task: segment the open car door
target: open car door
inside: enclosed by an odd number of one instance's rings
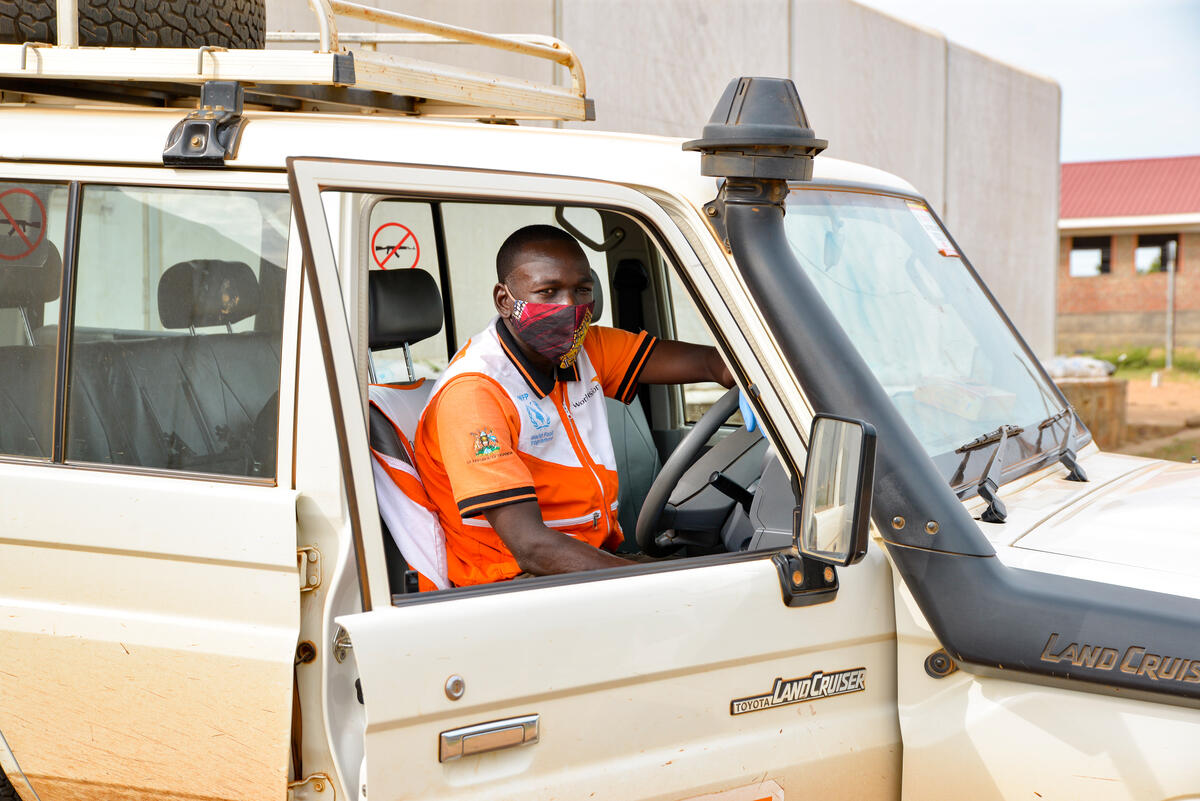
[[[363,280],[370,238],[344,218],[349,205],[329,201],[336,193],[577,205],[622,210],[664,244],[693,285],[713,284],[706,271],[730,265],[704,265],[670,216],[645,194],[622,185],[597,181],[329,160],[292,159],[288,168],[312,292],[323,309],[321,332],[331,391],[340,397],[339,437],[350,511],[364,540],[355,550],[365,569],[341,573],[345,580],[361,582],[362,613],[337,616],[343,655],[356,665],[366,723],[360,751],[355,732],[333,732],[345,788],[372,799],[481,798],[705,799],[896,798],[901,750],[895,708],[895,637],[890,579],[881,554],[874,552],[818,604],[789,606],[776,551],[734,553],[390,598],[379,530],[363,406],[365,354],[354,352],[366,324],[358,301],[341,293]],[[731,312],[706,300],[708,312],[724,330]],[[488,287],[454,284],[454,292],[488,293]],[[343,209],[331,225],[325,209]],[[344,687],[329,696],[354,698]],[[355,680],[331,673],[329,682]]]

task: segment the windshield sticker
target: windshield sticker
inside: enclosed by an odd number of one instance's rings
[[[906,201],[906,204],[941,255],[949,257],[955,257],[959,255],[951,242],[925,205],[918,202]]]
[[[419,242],[411,229],[399,222],[388,222],[378,227],[372,235],[372,252],[375,263],[382,269],[396,269],[415,268],[419,262],[420,256]],[[399,251],[411,251],[411,258],[406,254],[400,254]]]
[[[858,692],[865,690],[865,668],[861,667],[829,673],[817,669],[810,676],[788,679],[776,678],[769,693],[731,700],[730,715],[738,715],[776,707]]]

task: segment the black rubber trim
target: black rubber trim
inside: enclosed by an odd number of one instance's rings
[[[65,461],[68,421],[67,406],[69,399],[71,340],[74,321],[76,278],[82,210],[82,186],[79,181],[69,183],[66,220],[66,228],[62,258],[64,271],[61,284],[56,359],[52,444],[52,462],[61,464]]]
[[[441,202],[429,202],[434,235],[434,244],[439,270],[442,291],[441,291],[447,359],[452,359],[458,349],[457,336],[452,298],[452,284],[450,276],[448,251],[446,243]]]
[[[793,255],[783,228],[783,206],[769,201],[761,186],[733,188],[726,211],[734,257],[754,298],[806,392],[815,411],[862,418],[877,427],[878,443],[873,517],[906,584],[948,654],[966,665],[1001,671],[1007,678],[1054,679],[1078,689],[1106,688],[1147,692],[1153,699],[1173,703],[1200,699],[1200,600],[1006,567],[935,467]],[[1182,680],[1162,679],[1135,672],[1146,654],[1188,662]],[[1111,667],[1087,663],[1093,653],[1105,654],[1105,648],[1116,653]],[[939,524],[935,536],[924,533],[927,520]],[[897,516],[906,521],[899,530],[892,525]]]

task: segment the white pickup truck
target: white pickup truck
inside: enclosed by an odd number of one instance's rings
[[[0,798],[46,801],[85,799],[565,799],[746,801],[796,799],[1200,799],[1200,468],[1100,452],[919,191],[893,175],[824,157],[790,81],[734,79],[697,141],[472,122],[589,117],[583,70],[565,45],[538,37],[494,37],[332,0],[319,0],[316,52],[0,44]],[[608,413],[622,485],[623,550],[662,557],[630,567],[423,592],[377,504],[366,400],[371,379],[408,391],[413,411],[457,349],[490,319],[491,256],[508,232],[533,221],[560,224],[584,243],[602,296],[601,324],[715,342],[757,412],[758,431],[730,425],[733,395],[689,421],[688,388],[650,387]],[[381,20],[413,32],[412,43],[450,38],[551,59],[571,72],[571,87],[541,85],[338,45],[335,15]]]

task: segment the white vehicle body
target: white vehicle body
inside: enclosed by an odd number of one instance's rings
[[[379,117],[247,111],[235,154],[216,171],[163,168],[162,150],[181,110],[17,104],[0,108],[0,183],[63,185],[69,205],[99,185],[145,189],[292,192],[281,305],[275,475],[249,478],[72,460],[63,410],[57,410],[58,454],[0,457],[0,766],[25,801],[88,798],[520,799],[1013,798],[1175,799],[1200,796],[1200,770],[1192,756],[1200,724],[1194,700],[981,670],[968,659],[940,678],[926,671],[927,658],[944,647],[876,526],[866,559],[837,572],[836,592],[808,605],[787,605],[776,547],[489,587],[393,597],[371,476],[365,416],[368,247],[378,198],[613,209],[641,227],[685,285],[741,382],[758,388],[758,405],[786,479],[798,484],[813,416],[813,397],[704,210],[720,189],[678,139]],[[1090,481],[1069,482],[1056,461],[1002,483],[1008,522],[976,524],[1004,568],[1200,600],[1200,475],[1196,468],[1108,454],[1089,444],[1077,456]],[[866,166],[817,157],[812,186],[921,202],[916,188]],[[446,759],[445,732],[498,721],[502,748]],[[786,682],[845,672],[823,698]],[[1070,660],[1068,638],[1040,634],[1046,660]],[[86,250],[89,227],[68,224],[64,253]],[[663,395],[664,427],[683,428],[678,396]],[[659,335],[676,334],[667,291]],[[1197,636],[1176,658],[1200,660]],[[961,504],[976,517],[986,504],[971,496]],[[538,715],[537,739],[520,727]],[[981,631],[1003,622],[980,617]]]

